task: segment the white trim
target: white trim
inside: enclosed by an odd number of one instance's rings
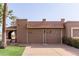
[[[72,27],[71,30],[71,38],[79,38],[79,37],[73,37],[73,29],[79,29],[79,27]]]

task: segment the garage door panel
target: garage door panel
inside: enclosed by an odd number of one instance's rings
[[[43,34],[43,33],[42,29],[29,29],[28,33],[28,37],[29,41],[27,42],[32,43],[43,43],[43,38],[42,40],[43,36],[42,38]]]
[[[46,42],[51,44],[52,42],[52,44],[57,43],[61,43],[61,30],[59,29],[46,29]]]

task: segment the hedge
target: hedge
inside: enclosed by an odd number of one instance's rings
[[[62,40],[63,43],[74,47],[79,48],[79,39],[75,39],[71,38],[63,37]]]

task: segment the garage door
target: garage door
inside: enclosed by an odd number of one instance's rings
[[[45,33],[46,39],[45,37],[45,42],[49,44],[56,44],[61,43],[61,29],[45,29]]]
[[[28,43],[43,43],[43,30],[41,29],[29,29],[28,32]]]
[[[61,43],[61,29],[29,29],[28,32],[28,43],[40,43],[53,44],[57,44]]]

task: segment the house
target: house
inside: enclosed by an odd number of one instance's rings
[[[63,36],[75,38],[79,38],[79,21],[69,21],[65,22],[65,19],[61,19],[61,21],[46,21],[46,19],[43,19],[43,21],[29,21],[26,19],[17,19],[16,22],[16,24],[12,26],[8,27],[7,28],[6,30],[7,34],[6,32],[7,39],[11,39],[11,34],[14,30],[16,37],[15,39],[17,43],[22,43],[33,44],[38,43],[45,44],[43,43],[50,44],[62,44],[62,38]]]

